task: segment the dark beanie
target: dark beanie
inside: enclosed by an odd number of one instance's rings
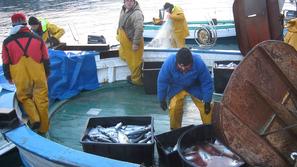
[[[29,18],[28,24],[29,22],[29,25],[39,25],[40,23],[40,22],[36,17],[32,16]]]
[[[189,65],[193,63],[193,59],[191,51],[187,48],[182,48],[177,52],[176,57],[176,62],[177,64],[181,64],[185,66]]]
[[[168,9],[169,7],[170,11],[173,9],[174,5],[170,3],[166,2],[163,7],[163,9]]]

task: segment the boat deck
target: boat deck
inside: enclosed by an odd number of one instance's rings
[[[49,138],[54,141],[77,150],[82,150],[80,140],[85,130],[87,122],[89,117],[112,116],[153,116],[154,121],[155,135],[169,131],[169,119],[168,112],[164,112],[160,107],[156,95],[149,95],[145,94],[143,87],[133,86],[124,81],[104,85],[94,91],[80,93],[80,95],[65,102],[52,112],[51,119],[51,123],[49,133]],[[192,101],[188,97],[184,107],[185,111],[183,119],[183,126],[194,124],[201,124],[200,114]],[[213,96],[218,100],[220,96]]]

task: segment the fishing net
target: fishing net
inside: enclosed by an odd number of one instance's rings
[[[146,47],[161,48],[172,48],[171,42],[172,38],[171,39],[172,29],[172,23],[171,19],[168,19],[162,26],[160,30],[158,32],[156,36]]]

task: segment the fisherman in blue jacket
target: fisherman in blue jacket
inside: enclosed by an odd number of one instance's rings
[[[161,104],[161,107],[165,112],[167,108],[167,100],[169,100],[170,129],[175,129],[180,128],[182,123],[183,107],[184,98],[189,95],[190,95],[193,101],[198,108],[200,112],[201,117],[203,124],[211,124],[211,107],[210,103],[212,99],[213,89],[213,82],[207,67],[198,54],[192,54],[190,50],[186,48],[181,48],[176,55],[174,54],[167,58],[162,66],[158,77],[157,92],[158,98]]]

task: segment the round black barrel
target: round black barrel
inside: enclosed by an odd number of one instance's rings
[[[179,138],[177,147],[179,156],[180,156],[183,166],[184,167],[198,167],[194,164],[193,164],[189,161],[187,161],[183,155],[185,149],[195,145],[199,143],[201,143],[205,141],[209,141],[211,142],[215,140],[215,134],[211,125],[198,125],[188,130]]]

